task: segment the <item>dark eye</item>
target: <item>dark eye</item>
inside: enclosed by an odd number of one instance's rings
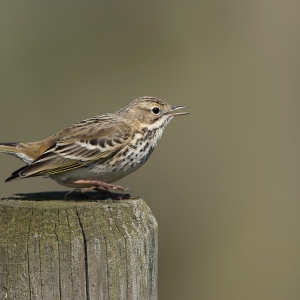
[[[154,114],[158,114],[160,111],[160,109],[158,107],[154,107],[153,109],[152,107],[152,111]]]

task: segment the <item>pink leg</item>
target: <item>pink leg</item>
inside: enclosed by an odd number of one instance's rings
[[[90,185],[90,186],[86,188],[82,188],[81,190],[83,193],[92,190],[98,190],[99,188],[103,188],[106,190],[119,190],[123,192],[121,193],[124,193],[130,189],[118,185],[110,184],[101,181],[93,180],[84,180],[68,181],[67,179],[66,183],[72,183],[80,185]]]

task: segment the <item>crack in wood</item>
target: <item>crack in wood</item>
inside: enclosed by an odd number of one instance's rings
[[[89,300],[90,300],[89,289],[89,272],[88,259],[87,244],[86,237],[84,229],[79,212],[78,211],[77,207],[75,207],[77,217],[78,217],[79,224],[82,232],[83,241],[84,245],[84,252],[85,270],[86,288],[86,299]]]
[[[33,211],[31,208],[31,214],[29,222],[27,238],[26,248],[27,256],[27,263],[28,281],[29,298],[29,300],[31,300],[31,290],[30,273],[30,266],[29,249],[29,243],[31,228],[31,224],[33,215]]]
[[[61,254],[60,248],[60,244],[57,231],[57,225],[55,222],[55,226],[54,231],[55,233],[58,246],[58,273],[59,279],[58,277],[59,283],[59,298],[60,300],[62,295],[61,280],[61,258],[60,254]],[[58,225],[59,227],[60,218],[59,220],[60,213],[59,209],[57,212],[58,220]]]

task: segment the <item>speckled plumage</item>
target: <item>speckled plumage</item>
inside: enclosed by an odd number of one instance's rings
[[[6,181],[22,178],[37,176],[48,176],[61,184],[69,187],[95,189],[102,187],[106,189],[124,189],[119,186],[111,184],[134,171],[144,164],[151,154],[167,125],[175,116],[188,114],[186,113],[177,113],[173,111],[186,106],[179,106],[173,107],[158,98],[150,97],[142,97],[135,99],[115,113],[107,113],[74,124],[42,141],[30,143],[0,143],[0,151],[16,156],[26,162],[26,166],[14,172]]]

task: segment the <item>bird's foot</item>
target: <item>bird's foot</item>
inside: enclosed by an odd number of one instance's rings
[[[81,188],[77,188],[83,193],[85,193],[93,190],[99,192],[94,195],[88,195],[94,198],[99,198],[99,193],[101,194],[101,198],[110,198],[114,200],[131,199],[137,199],[136,197],[129,194],[125,194],[126,191],[129,191],[129,189],[118,185],[106,183],[101,181],[95,180],[76,180],[74,181],[66,180],[65,183],[72,183],[73,185],[77,185]],[[111,192],[111,190],[118,191],[118,190],[122,192],[122,194],[118,193]],[[82,186],[86,186],[87,187],[82,187]]]
[[[102,188],[108,191],[112,190],[116,191],[119,190],[123,193],[124,193],[130,189],[118,185],[106,183],[101,181],[95,180],[77,180],[73,182],[74,184],[83,185],[89,185],[88,187],[80,189],[83,193],[92,190],[97,190],[101,188]]]
[[[95,197],[99,197],[99,193],[101,193],[101,198],[110,198],[114,200],[131,199],[136,199],[136,197],[132,196],[129,194],[125,194],[126,191],[129,191],[129,189],[118,185],[106,183],[101,181],[95,180],[75,180],[77,181],[72,181],[72,184],[77,184],[75,185],[81,186],[80,191],[81,190],[82,194],[93,190],[98,192],[100,192],[95,195]],[[123,194],[111,192],[111,190],[116,191],[120,190]],[[69,179],[66,183],[70,183]],[[82,186],[86,186],[87,187],[83,187]]]

